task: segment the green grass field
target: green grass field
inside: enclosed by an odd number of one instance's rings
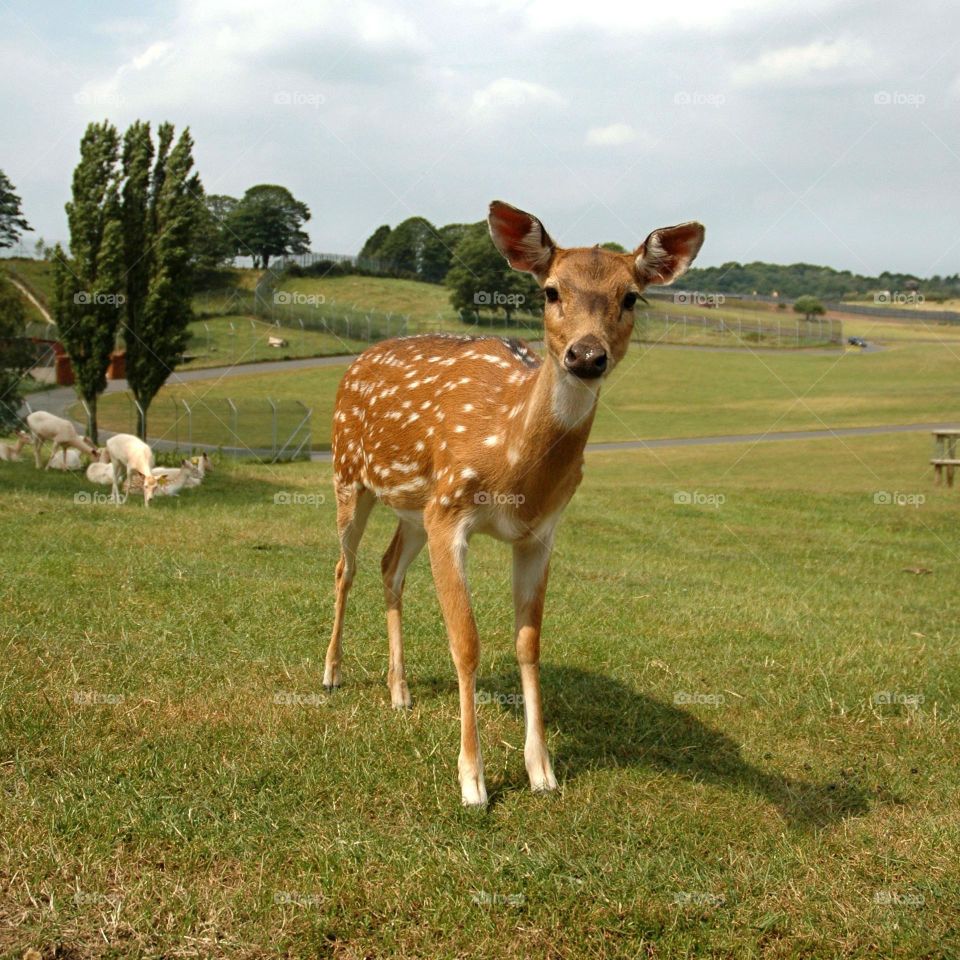
[[[867,355],[854,350],[841,353],[710,351],[633,344],[623,363],[604,386],[592,440],[607,441],[790,430],[956,420],[960,409],[960,381],[957,377],[957,353],[950,348],[910,343]],[[346,364],[278,374],[258,372],[165,388],[158,397],[187,399],[195,408],[226,397],[244,400],[266,397],[299,400],[313,409],[313,447],[327,449],[336,388]],[[101,402],[101,422],[106,428],[128,429],[128,403],[121,395],[105,396]]]
[[[369,344],[362,341],[346,339],[323,332],[276,327],[248,316],[230,315],[193,322],[190,326],[190,339],[187,349],[190,360],[182,369],[198,369],[296,358],[347,354],[359,352]],[[286,340],[288,345],[278,348],[271,347],[268,341],[271,336]]]
[[[0,464],[3,670],[0,674],[0,955],[20,957],[30,947],[46,956],[363,957],[940,957],[957,947],[958,841],[958,493],[930,486],[927,436],[902,436],[588,455],[586,477],[560,528],[547,607],[543,661],[546,720],[561,789],[551,797],[533,796],[526,789],[504,546],[479,537],[473,544],[470,581],[484,645],[479,676],[481,734],[493,802],[487,815],[466,814],[458,804],[456,684],[425,559],[410,569],[405,608],[413,711],[391,711],[385,684],[386,644],[378,561],[393,529],[385,510],[374,513],[348,615],[344,687],[331,697],[321,689],[322,662],[331,620],[334,511],[326,466],[219,465],[204,487],[145,509],[75,502],[82,478],[36,473],[31,464]],[[276,505],[276,494],[299,494],[300,505]]]

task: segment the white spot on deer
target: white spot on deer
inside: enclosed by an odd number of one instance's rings
[[[410,415],[405,424],[408,425],[419,419],[419,413],[413,411]]]
[[[461,470],[461,479],[471,479],[476,478],[478,474],[473,468],[468,467]]]
[[[483,444],[489,447],[493,447],[499,444],[502,438],[498,435],[491,435],[484,438]]]
[[[454,429],[454,432],[459,433],[465,433],[466,431],[466,427],[462,425],[456,425]]]
[[[439,501],[442,506],[448,506],[450,503],[450,498],[444,495],[439,498]]]
[[[432,405],[430,401],[424,401],[421,405],[421,410],[425,410],[429,409]]]
[[[507,461],[511,466],[516,464],[519,458],[519,452],[514,448],[509,448],[507,452]]]
[[[412,390],[420,386],[420,381],[412,381],[411,383],[407,384],[407,388]]]
[[[425,444],[421,441],[417,441],[414,446],[414,449],[418,452],[422,452],[425,448]]]
[[[464,412],[471,412],[474,408],[473,404],[469,403],[463,405],[463,408]]]

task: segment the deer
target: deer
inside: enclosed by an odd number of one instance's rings
[[[96,459],[100,453],[90,438],[80,436],[74,426],[70,421],[45,411],[35,411],[27,415],[26,420],[33,443],[36,469],[40,469],[42,445],[47,441],[52,441],[51,455],[46,464],[46,469],[51,469],[51,464],[56,465],[55,457],[59,450],[65,465],[67,449],[73,449]]]
[[[388,662],[387,683],[394,709],[412,706],[403,655],[402,602],[406,569],[426,545],[457,678],[460,716],[459,784],[464,807],[486,808],[487,798],[475,701],[480,644],[466,573],[469,539],[483,533],[512,545],[515,644],[525,712],[524,763],[533,792],[554,791],[557,782],[546,743],[540,684],[541,629],[550,560],[558,521],[581,481],[585,448],[597,408],[600,386],[625,357],[634,324],[634,308],[647,284],[670,284],[690,266],[704,242],[704,226],[694,221],[655,230],[630,254],[599,248],[561,248],[535,216],[501,201],[492,202],[487,219],[492,242],[513,269],[531,274],[544,294],[544,357],[538,357],[524,341],[493,337],[426,335],[391,339],[367,348],[349,367],[337,390],[333,423],[332,454],[340,554],[335,567],[332,634],[326,654],[323,684],[329,692],[341,687],[342,641],[347,600],[355,575],[358,544],[376,502],[393,509],[399,522],[381,565],[387,616]]]
[[[25,445],[32,442],[30,434],[22,430],[16,430],[16,439],[14,442],[0,441],[0,461],[15,462],[20,461],[20,453]]]
[[[119,491],[119,485],[126,472],[128,492],[130,475],[135,472],[143,476],[143,490],[144,506],[147,507],[158,489],[159,479],[152,474],[155,464],[153,452],[145,442],[130,434],[116,434],[107,440],[107,448],[113,468],[111,499],[119,506],[121,502]]]

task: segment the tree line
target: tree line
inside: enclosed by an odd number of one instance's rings
[[[921,291],[926,300],[941,300],[960,296],[960,273],[949,276],[936,275],[925,279],[913,274],[885,271],[875,276],[868,276],[821,266],[803,263],[784,265],[762,262],[741,263],[731,262],[718,267],[692,267],[684,277],[684,287],[717,293],[777,295],[790,299],[806,295],[833,301],[866,297],[879,291],[902,292]]]
[[[357,270],[444,284],[451,288],[451,303],[460,311],[538,309],[543,300],[534,282],[508,269],[490,241],[485,222],[434,227],[427,219],[416,215],[393,227],[382,225],[366,240],[357,260]],[[693,267],[684,275],[685,288],[729,294],[759,294],[793,299],[807,296],[825,300],[863,298],[880,291],[921,291],[927,301],[960,296],[960,274],[922,279],[912,274],[886,271],[876,276],[866,276],[823,266],[800,263],[785,265],[762,262],[742,263],[730,262],[718,267]],[[628,252],[619,243],[609,242],[600,246],[618,252]]]

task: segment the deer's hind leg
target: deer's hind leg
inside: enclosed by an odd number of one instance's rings
[[[355,575],[357,550],[368,519],[376,498],[372,492],[364,488],[357,489],[355,484],[335,484],[337,504],[337,522],[341,551],[335,573],[335,601],[334,620],[331,639],[327,650],[323,683],[326,689],[333,690],[341,684],[342,636],[347,597]]]
[[[405,675],[402,634],[402,598],[406,570],[426,544],[427,536],[422,526],[401,520],[381,563],[386,603],[389,646],[388,686],[390,690],[393,708],[407,708],[411,706],[411,699]]]

